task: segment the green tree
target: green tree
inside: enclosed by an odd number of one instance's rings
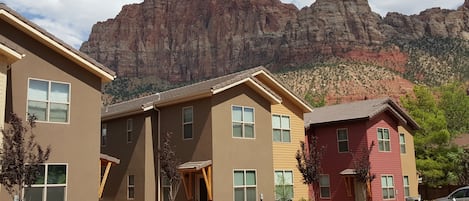
[[[308,93],[310,92],[306,93],[305,97],[304,97],[305,99],[311,106],[316,107],[322,107],[326,105],[326,101],[325,96],[324,94],[312,93]]]
[[[3,136],[3,141],[0,158],[1,162],[0,182],[5,188],[12,198],[17,197],[21,201],[22,199],[21,194],[25,187],[29,187],[38,177],[40,173],[40,164],[45,162],[48,158],[50,154],[50,147],[48,147],[44,150],[35,140],[35,136],[31,129],[35,127],[36,117],[29,115],[28,118],[27,126],[23,125],[23,121],[15,114],[11,114],[6,130],[2,130]],[[29,130],[29,136],[27,135]]]
[[[453,164],[448,162],[449,158],[454,156],[454,152],[458,151],[449,146],[450,138],[450,133],[447,128],[446,118],[443,110],[439,109],[435,98],[431,89],[427,87],[418,85],[414,87],[414,91],[415,97],[408,95],[402,98],[401,101],[403,105],[416,122],[420,125],[421,129],[416,132],[414,136],[414,140],[416,157],[416,163],[418,171],[423,175],[423,180],[427,185],[436,186],[455,182],[453,177],[456,173],[456,169]]]
[[[466,93],[466,87],[461,83],[454,82],[440,87],[439,90],[441,97],[440,96],[439,106],[444,112],[446,118],[448,129],[452,137],[465,133],[469,133],[469,97]]]

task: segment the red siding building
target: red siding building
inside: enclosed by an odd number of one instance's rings
[[[318,144],[325,147],[324,157],[322,161],[322,174],[320,180],[320,200],[353,201],[359,201],[366,200],[366,185],[358,182],[355,176],[357,165],[367,148],[374,143],[369,160],[371,167],[371,173],[376,178],[371,182],[370,187],[372,200],[388,200],[405,201],[404,186],[401,159],[398,126],[403,126],[409,130],[417,130],[418,126],[398,105],[388,98],[384,98],[330,106],[315,109],[312,113],[305,114],[305,124],[307,131],[307,135],[309,139],[313,136],[317,136]]]

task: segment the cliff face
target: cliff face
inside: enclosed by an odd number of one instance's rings
[[[396,45],[382,47],[385,42],[393,40],[409,40],[421,38],[425,36],[469,39],[469,14],[467,2],[457,10],[429,9],[417,15],[407,16],[396,13],[390,13],[384,18],[372,12],[366,0],[318,0],[309,7],[298,10],[294,5],[282,3],[278,0],[193,0],[189,1],[169,0],[145,0],[143,3],[125,6],[116,18],[94,24],[89,40],[82,44],[81,50],[114,70],[120,75],[134,77],[155,76],[172,82],[191,81],[212,77],[259,65],[265,65],[274,70],[291,66],[297,66],[332,57],[376,63],[400,72],[405,72],[407,57]]]

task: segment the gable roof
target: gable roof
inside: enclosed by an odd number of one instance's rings
[[[270,77],[272,85],[277,86],[282,90],[286,90],[284,94],[290,94],[291,97],[286,97],[295,100],[294,103],[298,106],[305,112],[313,111],[311,107],[301,99],[288,90],[277,81],[267,69],[262,66],[257,67],[238,72],[215,78],[200,82],[190,85],[154,94],[148,96],[127,101],[104,107],[102,113],[102,119],[110,119],[118,117],[142,112],[153,107],[161,107],[212,96],[214,95],[241,84],[246,84],[265,98],[275,104],[278,104],[282,102],[282,97],[275,92],[263,82],[259,80],[257,76],[261,75]]]
[[[315,108],[312,112],[305,114],[304,118],[305,122],[305,127],[308,128],[311,126],[317,126],[322,125],[342,122],[346,121],[363,120],[368,120],[383,112],[388,111],[402,123],[408,125],[415,130],[419,129],[418,124],[401,108],[393,101],[389,98],[381,98],[379,99],[374,99],[354,102],[323,107],[319,108]]]
[[[77,50],[56,37],[22,16],[4,4],[0,2],[0,19],[10,24],[36,40],[60,54],[65,57],[76,63],[90,72],[101,78],[102,82],[107,82],[112,81],[115,77],[115,72],[104,66],[98,62],[87,55]]]

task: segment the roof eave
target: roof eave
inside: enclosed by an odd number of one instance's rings
[[[4,55],[6,57],[8,64],[14,63],[15,62],[23,58],[25,55],[18,52],[12,49],[5,45],[0,43],[0,55]]]

